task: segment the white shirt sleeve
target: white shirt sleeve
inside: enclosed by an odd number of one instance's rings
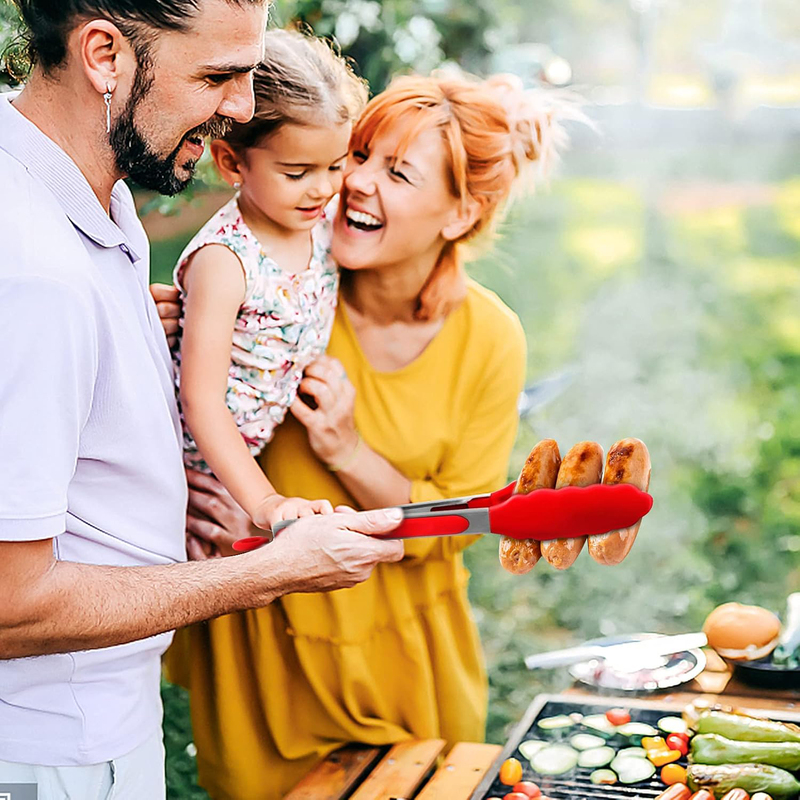
[[[77,290],[50,278],[23,275],[0,279],[0,541],[30,541],[56,537],[65,531],[68,491],[78,461],[81,432],[89,416],[97,369],[97,348],[96,331],[90,306]]]

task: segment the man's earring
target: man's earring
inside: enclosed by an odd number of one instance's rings
[[[104,101],[106,109],[106,132],[109,133],[111,132],[111,101],[113,94],[109,85],[107,83],[106,91],[103,96]]]
[[[235,182],[234,182],[232,186],[233,186],[234,190],[238,191],[241,187],[241,182],[237,181]]]

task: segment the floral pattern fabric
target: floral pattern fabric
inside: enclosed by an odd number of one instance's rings
[[[242,262],[246,281],[245,299],[237,315],[234,329],[227,385],[226,401],[239,430],[253,455],[258,455],[285,417],[288,407],[294,402],[304,370],[326,350],[335,314],[338,286],[338,269],[331,255],[332,222],[335,212],[335,201],[328,205],[321,219],[312,230],[312,254],[307,270],[293,274],[283,269],[264,250],[241,216],[237,200],[233,198],[214,215],[185,248],[174,271],[174,281],[183,299],[186,295],[181,285],[182,271],[192,255],[208,244],[219,244],[228,247]],[[187,426],[182,414],[185,464],[192,469],[210,473]],[[180,340],[173,351],[176,387],[180,391]],[[181,313],[180,328],[182,334],[185,319]]]

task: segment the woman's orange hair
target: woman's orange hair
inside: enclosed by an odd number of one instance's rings
[[[473,228],[457,241],[447,243],[421,292],[416,315],[418,319],[432,319],[446,315],[464,299],[466,288],[460,245],[480,233],[492,231],[498,210],[509,197],[517,179],[527,173],[530,165],[538,166],[539,175],[555,160],[559,148],[566,143],[566,135],[559,121],[565,117],[580,118],[574,102],[557,93],[524,89],[520,80],[514,75],[501,75],[482,82],[470,77],[418,76],[399,77],[368,104],[353,133],[352,145],[354,149],[368,148],[369,142],[390,130],[403,130],[396,156],[399,160],[412,141],[425,130],[440,128],[445,143],[454,196],[464,202],[471,200],[479,203],[480,215]]]

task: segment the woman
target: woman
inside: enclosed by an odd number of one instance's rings
[[[260,460],[279,492],[365,508],[395,505],[494,490],[503,484],[516,429],[516,401],[524,379],[525,339],[517,318],[496,296],[464,277],[463,243],[490,230],[495,216],[528,164],[543,164],[564,136],[546,99],[524,91],[508,77],[481,83],[465,79],[404,77],[372,101],[355,129],[334,234],[334,257],[343,268],[340,301],[327,356],[307,370],[293,415],[279,430]],[[200,781],[214,799],[272,800],[283,796],[323,755],[349,741],[383,745],[412,737],[483,740],[487,693],[479,642],[467,599],[467,574],[460,554],[475,538],[453,537],[406,541],[406,557],[400,564],[381,566],[366,584],[336,593],[290,596],[264,609],[220,618],[190,630],[169,655],[172,675],[190,688]],[[227,550],[234,539],[250,534],[248,521],[211,477],[190,474],[192,511],[188,528],[194,538]]]

